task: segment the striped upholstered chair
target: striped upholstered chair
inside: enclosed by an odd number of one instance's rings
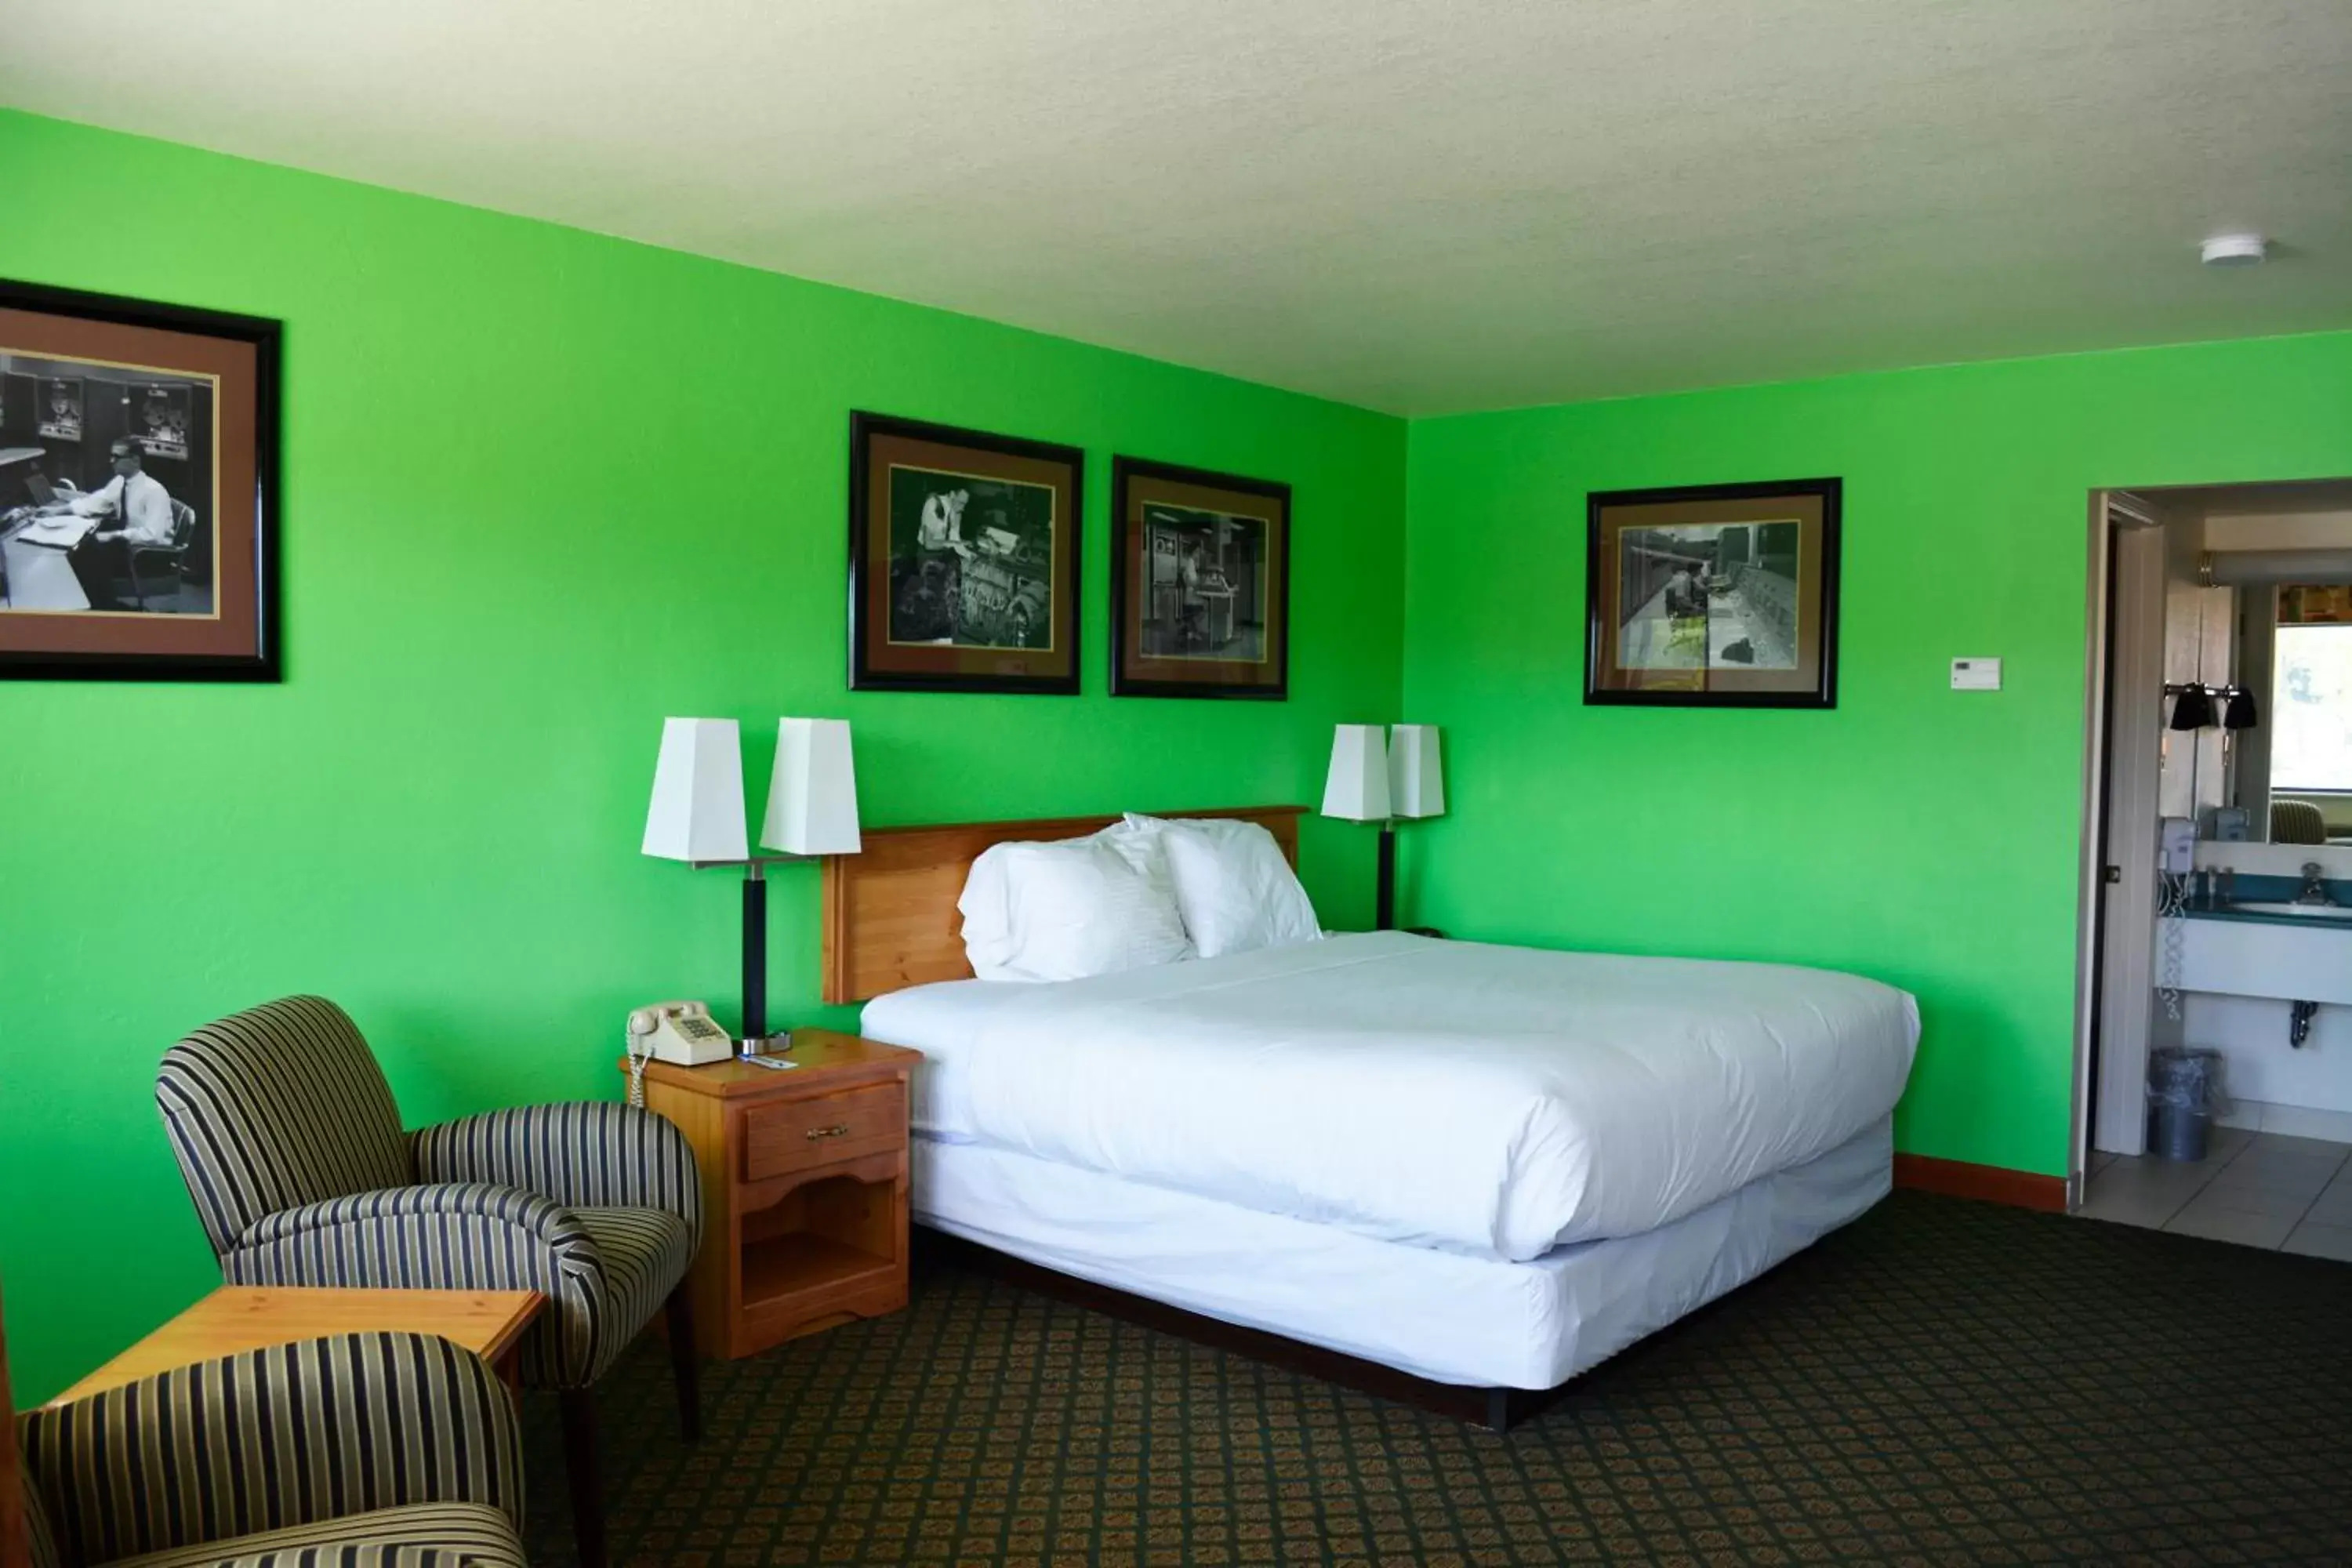
[[[520,1568],[523,1482],[520,1435],[511,1397],[476,1355],[438,1337],[388,1332],[341,1336],[260,1350],[175,1369],[131,1384],[17,1417],[34,1568],[135,1564],[139,1568]]]
[[[2315,803],[2298,799],[2274,798],[2270,808],[2270,841],[2274,844],[2322,845],[2327,841],[2326,821],[2321,808]]]
[[[499,1110],[406,1133],[386,1081],[352,1020],[328,1000],[301,996],[268,1004],[199,1029],[165,1054],[157,1098],[186,1183],[227,1281],[233,1284],[539,1289],[550,1303],[518,1350],[524,1381],[560,1393],[575,1529],[583,1563],[602,1564],[605,1538],[591,1387],[666,1300],[682,1425],[689,1441],[698,1436],[693,1324],[682,1282],[699,1239],[702,1197],[691,1150],[666,1119],[617,1103],[588,1102]]]

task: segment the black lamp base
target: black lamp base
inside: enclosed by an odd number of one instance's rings
[[[1379,837],[1376,903],[1376,930],[1386,931],[1394,929],[1395,859],[1396,838],[1392,825],[1383,822]]]
[[[757,1054],[769,1037],[766,1012],[767,883],[761,865],[755,861],[746,865],[742,891],[741,994],[742,1001],[741,1053]]]

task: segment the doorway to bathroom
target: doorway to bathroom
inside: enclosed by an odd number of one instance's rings
[[[2352,480],[2100,491],[2092,497],[2090,637],[2073,1205],[2084,1216],[2352,1260]]]

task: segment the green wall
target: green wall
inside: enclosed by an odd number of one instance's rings
[[[1410,433],[1405,719],[1445,727],[1451,815],[1406,832],[1406,896],[1413,917],[1465,936],[1601,949],[1783,961],[1852,969],[1912,990],[1921,1000],[1926,1038],[1896,1130],[1902,1150],[2058,1174],[2067,1168],[2081,795],[2088,491],[2101,488],[2352,475],[2352,333],[1958,366],[1417,422]],[[1694,712],[1581,706],[1586,490],[1816,476],[1844,479],[1843,601],[1837,710],[1826,712]],[[2006,688],[1995,695],[1948,690],[1949,658],[2001,656]]]
[[[294,990],[337,997],[370,1034],[412,1124],[498,1103],[610,1093],[624,1010],[651,998],[698,994],[735,1012],[736,886],[636,852],[663,715],[742,719],[755,810],[780,713],[850,718],[869,824],[1317,799],[1331,723],[1393,718],[1400,697],[1404,426],[1391,418],[972,320],[556,227],[40,119],[0,113],[0,276],[278,317],[286,321],[285,683],[275,687],[0,684],[0,1270],[20,1399],[44,1398],[216,1280],[152,1105],[159,1054],[195,1023]],[[845,680],[845,440],[854,406],[1073,443],[1088,453],[1082,698],[849,694]],[[1283,479],[1295,485],[1292,697],[1285,704],[1107,698],[1107,491],[1114,451]],[[816,1018],[815,878],[784,873],[773,891],[772,1012],[784,1023]],[[1328,921],[1370,923],[1370,838],[1346,826],[1308,821],[1303,870]]]

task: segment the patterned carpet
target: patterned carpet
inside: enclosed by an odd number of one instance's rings
[[[615,1564],[1202,1563],[2352,1563],[2352,1266],[1950,1199],[1904,1193],[1761,1280],[1599,1368],[1542,1416],[1499,1436],[1202,1348],[959,1270],[931,1271],[907,1313],[806,1339],[746,1363],[708,1364],[705,1443],[683,1448],[659,1345],[635,1346],[603,1391]],[[551,1400],[530,1400],[533,1561],[572,1561]]]

